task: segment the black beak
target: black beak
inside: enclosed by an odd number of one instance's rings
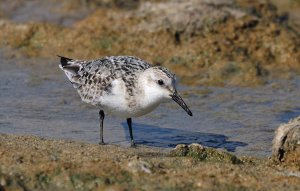
[[[190,111],[188,107],[180,96],[177,92],[176,90],[172,95],[170,95],[172,99],[182,107],[188,114],[188,115],[192,116],[193,115],[191,111]]]

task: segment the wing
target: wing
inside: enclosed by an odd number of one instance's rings
[[[100,82],[103,87],[109,86],[114,79],[121,78],[125,79],[128,78],[134,78],[139,73],[152,66],[150,64],[140,59],[135,57],[125,56],[110,56],[112,57],[107,57],[96,60],[88,61],[81,64],[84,66],[79,69],[78,73],[84,80],[86,84],[91,83],[95,83]]]
[[[59,55],[61,63],[59,66],[65,73],[68,78],[73,85],[73,87],[77,89],[83,101],[90,102],[97,97],[101,97],[103,93],[111,93],[112,86],[112,82],[116,79],[121,79],[123,80],[128,91],[130,96],[134,94],[133,90],[136,85],[135,82],[138,74],[146,69],[151,67],[151,65],[145,61],[135,57],[129,56],[117,56],[105,57],[100,59],[88,61],[76,60],[60,56]]]

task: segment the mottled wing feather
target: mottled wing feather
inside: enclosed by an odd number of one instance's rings
[[[90,61],[81,61],[81,66],[82,66],[78,72],[82,86],[78,89],[79,93],[84,101],[92,100],[95,99],[95,96],[101,96],[105,93],[109,94],[112,87],[113,80],[120,78],[125,82],[125,85],[130,96],[134,95],[135,80],[138,73],[143,71],[152,66],[144,61],[140,59],[135,57],[123,56],[112,56]]]

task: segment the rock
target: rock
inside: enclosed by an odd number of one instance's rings
[[[178,144],[175,148],[175,149],[171,151],[171,155],[176,156],[186,156],[189,150],[188,146],[184,144]]]
[[[242,162],[241,160],[234,155],[230,154],[230,153],[207,147],[205,147],[202,145],[197,143],[193,143],[189,145],[188,146],[183,144],[177,145],[174,150],[172,150],[170,154],[171,156],[182,157],[186,156],[188,157],[192,157],[198,159],[202,161],[221,162],[225,162],[235,164],[241,164]]]
[[[280,125],[276,131],[275,130],[275,135],[273,141],[272,152],[272,156],[273,160],[280,162],[282,162],[296,164],[300,167],[300,116],[296,118],[289,121],[288,123]]]
[[[160,29],[167,29],[174,34],[183,33],[189,35],[194,35],[198,33],[204,28],[215,23],[222,22],[230,17],[239,18],[245,15],[247,13],[233,7],[235,1],[229,0],[226,1],[222,0],[200,0],[184,1],[173,1],[157,3],[150,3],[150,2],[142,4],[138,11],[137,15],[143,18],[147,18],[146,22],[139,26],[145,30],[154,31]]]
[[[152,167],[148,162],[137,159],[136,159],[134,160],[133,160],[129,162],[128,161],[127,167],[128,171],[132,172],[133,173],[139,173],[141,172],[150,174],[151,173],[152,173],[151,167]]]
[[[189,153],[193,153],[198,154],[204,151],[205,149],[201,144],[195,143],[193,143],[188,146],[189,152]]]

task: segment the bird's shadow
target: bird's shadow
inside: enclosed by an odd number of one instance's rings
[[[219,134],[196,132],[167,128],[164,128],[156,126],[142,124],[138,123],[133,123],[133,133],[136,143],[145,145],[150,146],[167,148],[174,147],[178,144],[186,144],[197,143],[201,144],[205,146],[216,148],[223,148],[229,151],[234,152],[237,147],[243,147],[249,144],[236,141],[228,141],[228,137],[224,135]],[[125,133],[126,139],[130,140],[129,132],[128,128],[127,123],[122,123]]]

